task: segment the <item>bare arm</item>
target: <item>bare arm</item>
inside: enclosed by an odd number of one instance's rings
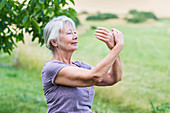
[[[111,50],[107,56],[102,60],[91,70],[84,69],[76,67],[68,66],[61,69],[56,77],[54,83],[64,85],[77,87],[82,87],[91,86],[105,81],[103,80],[107,80],[105,85],[111,84],[107,81],[118,79],[118,75],[115,76],[115,74],[119,73],[119,69],[116,69],[118,64],[119,60],[117,60],[120,52],[123,48],[124,44],[124,40],[121,32],[116,32],[118,33],[114,34],[115,38],[114,39],[115,45],[113,48],[112,44],[113,42],[108,40],[108,41],[105,42],[111,42],[108,46]],[[95,37],[102,40],[105,35],[104,36],[98,35]],[[105,32],[106,36],[107,36],[107,34],[109,33]],[[112,68],[110,72],[109,71],[112,66]],[[112,34],[110,34],[108,35],[112,36]]]
[[[117,58],[112,67],[110,74],[113,79],[114,79],[114,83],[116,83],[116,82],[121,80],[123,75],[123,73],[121,61],[120,54],[117,56]]]
[[[92,70],[88,70],[76,67],[68,66],[60,70],[58,74],[55,79],[55,83],[58,84],[77,87],[82,87],[91,86],[96,84],[100,82],[106,77],[109,70],[116,59],[116,58],[120,52],[123,48],[123,43],[121,41],[116,44],[116,45],[103,60],[100,61]]]
[[[118,55],[117,58],[113,64],[110,71],[109,71],[107,75],[102,81],[102,82],[95,84],[98,86],[108,86],[113,85],[122,79],[122,75],[123,75],[121,62],[120,55]]]
[[[122,66],[121,62],[120,53],[117,57],[110,70],[107,74],[107,75],[101,82],[96,84],[98,86],[107,86],[112,85],[116,83],[122,79],[122,74],[123,74],[122,70]],[[96,34],[96,36],[100,36],[100,38],[96,37],[100,40],[104,42],[105,42],[109,49],[112,49],[115,45],[115,36],[117,36],[116,34],[120,32],[121,31],[119,31],[116,29],[112,29],[113,33],[111,35],[111,32],[104,28],[99,27],[98,30],[95,31],[99,34]],[[123,36],[122,33],[121,35]]]

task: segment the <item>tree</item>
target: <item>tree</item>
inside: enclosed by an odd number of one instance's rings
[[[10,54],[14,48],[15,47],[17,47],[16,43],[20,41],[24,42],[24,33],[28,33],[32,35],[32,41],[34,41],[37,37],[39,42],[42,46],[44,42],[43,37],[43,29],[45,26],[53,17],[61,15],[65,15],[73,19],[76,23],[77,24],[79,24],[79,20],[78,20],[76,11],[73,8],[69,7],[66,9],[63,8],[70,3],[66,2],[66,0],[23,0],[23,2],[22,3],[17,1],[18,0],[0,0],[0,26],[1,24],[0,31],[0,51]],[[74,5],[75,5],[74,0],[70,0],[68,1]]]

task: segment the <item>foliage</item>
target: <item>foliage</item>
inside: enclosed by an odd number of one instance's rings
[[[129,11],[129,14],[137,14],[139,12],[137,10],[133,9]]]
[[[42,37],[43,37],[43,29],[47,22],[51,19],[56,16],[63,15],[65,15],[71,18],[78,24],[79,22],[77,17],[76,16],[76,11],[72,8],[70,7],[66,9],[62,8],[67,5],[68,5],[68,1],[67,3],[66,0],[25,0],[21,3],[16,0],[0,0],[0,26],[1,24],[0,31],[0,51],[2,51],[10,54],[16,45],[17,42],[22,41],[24,44],[24,34],[27,33],[32,34],[32,41],[34,41],[37,37],[39,43],[43,46],[44,41]],[[74,0],[68,0],[73,4],[74,4]]]
[[[96,30],[97,28],[97,26],[93,25],[91,25],[91,30]]]
[[[88,12],[87,11],[83,11],[79,14],[88,14]]]
[[[100,12],[96,15],[92,15],[87,17],[86,20],[103,20],[115,18],[119,18],[118,17],[116,14],[106,13],[100,13]]]
[[[143,22],[147,20],[145,16],[139,14],[135,14],[132,18],[129,18],[125,17],[125,20],[129,21],[127,22],[138,23]]]
[[[151,19],[157,20],[158,19],[155,15],[154,13],[150,12],[142,12],[144,11],[140,12],[140,14],[144,16],[148,19],[150,18]]]
[[[152,19],[157,20],[158,19],[155,15],[154,13],[150,12],[146,12],[142,11],[140,12],[134,9],[132,10],[130,10],[129,13],[130,14],[132,15],[132,18],[125,17],[125,20],[129,21],[127,22],[138,23],[143,22],[147,20],[148,19]]]

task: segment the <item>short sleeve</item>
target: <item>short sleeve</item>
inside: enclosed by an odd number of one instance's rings
[[[81,68],[84,68],[90,70],[94,67],[89,64],[79,61],[76,61],[72,63],[74,63],[74,64]]]
[[[47,86],[53,84],[55,84],[54,81],[59,71],[63,68],[67,66],[66,64],[60,61],[50,61],[46,62],[43,69],[42,70],[41,76],[43,84],[43,85]]]

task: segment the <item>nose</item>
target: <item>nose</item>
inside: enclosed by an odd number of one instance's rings
[[[78,35],[76,33],[73,37],[74,40],[78,39]]]

